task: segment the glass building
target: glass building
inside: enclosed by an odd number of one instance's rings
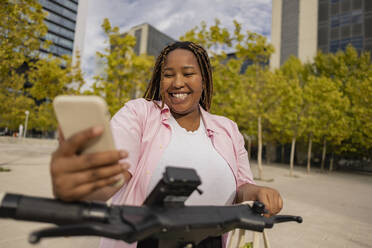
[[[52,41],[52,45],[50,45],[48,49],[41,49],[40,52],[41,56],[46,56],[51,53],[56,56],[67,55],[71,56],[73,52],[75,32],[77,17],[78,4],[78,0],[39,0],[39,2],[42,6],[44,11],[46,11],[47,15],[45,19],[45,23],[48,28],[48,32],[44,38],[44,39]]]
[[[324,52],[335,52],[339,50],[344,50],[348,44],[352,44],[357,51],[368,50],[372,50],[372,1],[368,0],[319,0],[319,14],[318,19],[319,23],[318,28],[318,47]]]
[[[357,51],[372,51],[372,0],[272,0],[272,34],[271,39],[276,51],[273,55],[270,62],[272,67],[277,68],[287,60],[292,55],[296,56],[303,61],[311,61],[318,50],[327,53],[333,53],[339,50],[344,50],[350,43]]]

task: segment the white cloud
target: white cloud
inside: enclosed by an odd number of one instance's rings
[[[160,0],[156,1],[146,0],[112,0],[108,1],[96,0],[90,0],[87,20],[84,52],[82,60],[83,70],[86,74],[88,81],[91,82],[93,74],[94,76],[96,51],[102,51],[106,45],[101,27],[102,22],[105,17],[109,18],[112,25],[117,26],[124,32],[128,30],[132,27],[144,23],[148,23],[175,39],[177,39],[187,31],[204,21],[209,25],[213,24],[215,18],[220,19],[222,26],[226,27],[230,30],[233,30],[233,20],[236,20],[242,24],[244,30],[250,30],[264,35],[270,37],[271,21],[271,0],[231,0],[227,1],[223,0]]]

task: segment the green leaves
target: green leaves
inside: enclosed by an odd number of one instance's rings
[[[95,82],[91,92],[84,92],[87,94],[93,94],[102,96],[108,104],[111,115],[115,114],[128,100],[142,96],[147,84],[151,76],[151,69],[154,63],[154,58],[143,54],[141,55],[136,55],[133,49],[136,43],[136,38],[128,34],[121,34],[118,27],[112,27],[108,19],[104,19],[102,26],[103,30],[105,33],[107,46],[103,53],[97,51],[97,56],[101,59],[104,69],[103,73],[95,76]]]

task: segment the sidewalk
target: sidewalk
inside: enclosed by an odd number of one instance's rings
[[[335,172],[328,174],[322,174],[315,170],[309,175],[301,168],[295,167],[295,177],[288,177],[288,165],[264,165],[264,177],[268,179],[273,178],[274,182],[257,181],[257,184],[270,186],[279,190],[284,200],[283,214],[301,215],[305,221],[301,224],[293,223],[279,224],[267,231],[272,248],[305,247],[332,247],[339,248],[344,247],[363,248],[372,246],[372,176]],[[50,155],[56,147],[56,143],[33,142],[11,143],[0,140],[0,167],[12,169],[10,172],[0,172],[0,191],[47,197],[52,196],[48,165],[50,159]],[[49,247],[53,248],[66,247],[98,247],[99,238],[92,237],[74,238],[60,238],[44,240],[39,245],[31,245],[27,242],[28,234],[32,231],[48,225],[42,224],[22,222],[2,219],[0,223],[0,248],[11,247],[21,248],[30,247]],[[257,171],[256,165],[252,164],[253,174]]]

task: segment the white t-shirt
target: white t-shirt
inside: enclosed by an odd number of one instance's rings
[[[227,205],[232,203],[235,197],[236,191],[236,182],[232,171],[227,163],[218,153],[214,148],[210,138],[208,137],[202,120],[200,120],[200,126],[195,132],[188,131],[180,126],[175,119],[171,116],[169,121],[172,131],[172,138],[152,176],[147,191],[147,197],[160,179],[161,179],[166,166],[172,166],[196,169],[197,173],[201,179],[202,183],[199,187],[203,192],[202,196],[195,190],[185,203],[187,205]]]

